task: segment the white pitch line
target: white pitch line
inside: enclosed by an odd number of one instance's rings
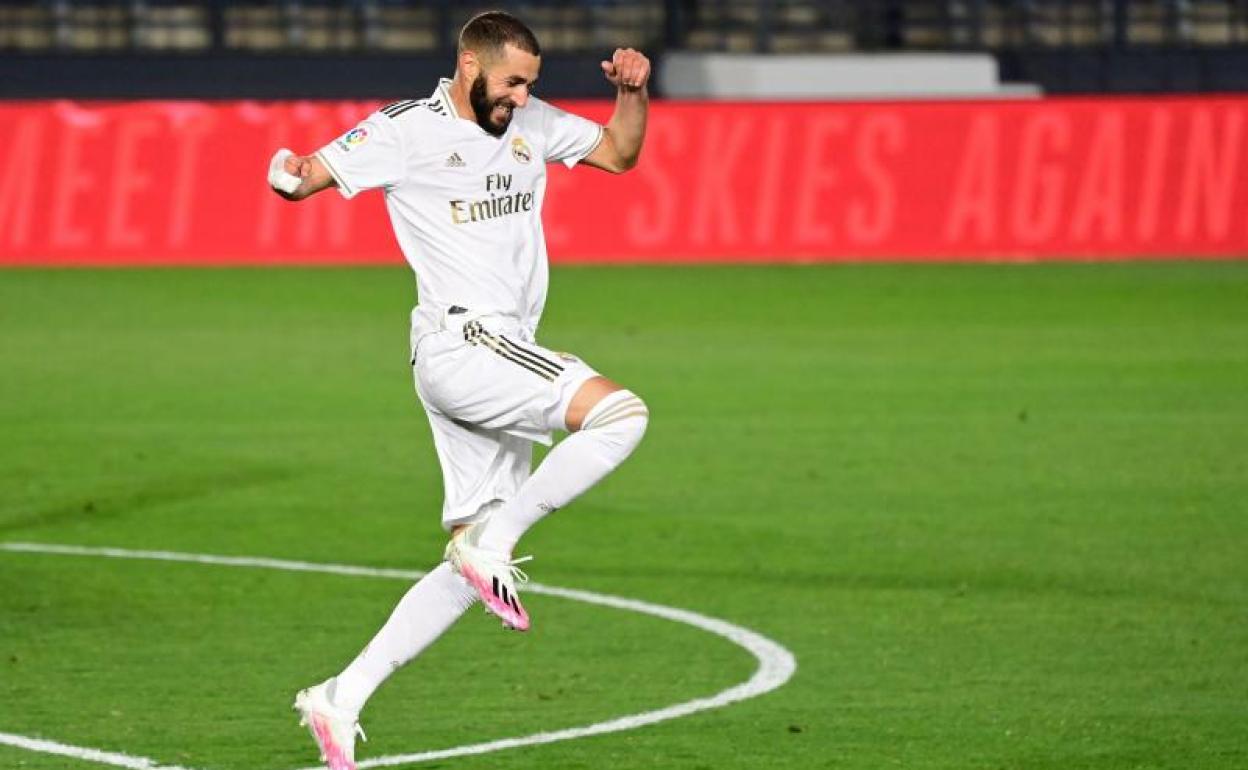
[[[69,745],[43,739],[31,738],[13,734],[0,732],[0,744],[36,752],[69,757],[134,770],[189,770],[178,766],[161,764],[151,759]]]
[[[531,583],[526,586],[528,591],[662,618],[694,627],[730,641],[751,653],[759,663],[751,679],[710,696],[588,725],[431,751],[386,756],[360,761],[359,768],[390,767],[469,755],[477,755],[513,748],[550,743],[629,730],[725,706],[770,692],[785,684],[796,672],[796,660],[790,651],[778,643],[744,627],[687,610],[622,597]],[[346,576],[414,580],[425,574],[420,571],[376,568],[337,564],[328,564],[257,557],[241,557],[162,551],[31,543],[0,543],[0,551],[150,560],[342,575]],[[188,770],[180,767],[159,765],[144,758],[75,747],[48,741],[0,733],[0,743],[137,770]],[[321,770],[320,766],[306,770]]]

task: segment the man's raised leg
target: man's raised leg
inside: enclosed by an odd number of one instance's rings
[[[480,536],[479,544],[483,548],[509,555],[522,535],[544,516],[570,503],[624,462],[640,442],[648,424],[648,409],[639,397],[605,377],[594,377],[581,386],[570,402],[564,419],[570,435],[553,448],[530,478],[521,486],[516,495],[491,517]]]

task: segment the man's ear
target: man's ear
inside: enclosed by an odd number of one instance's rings
[[[466,78],[468,83],[474,82],[480,72],[480,62],[475,52],[468,50],[464,50],[459,55],[459,68]]]

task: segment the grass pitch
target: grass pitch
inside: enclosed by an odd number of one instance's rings
[[[646,397],[653,415],[648,439],[618,474],[527,537],[535,580],[685,607],[751,627],[791,648],[800,668],[787,687],[752,701],[633,732],[428,764],[440,768],[995,768],[1245,768],[1248,758],[1248,264],[557,269],[541,341],[576,353]],[[412,394],[405,343],[412,279],[402,269],[10,271],[0,273],[0,539],[429,568],[440,555],[440,480],[426,425]],[[407,586],[394,581],[0,552],[0,730],[213,770],[282,770],[314,764],[313,748],[287,708],[294,690],[334,673],[368,638]],[[475,611],[381,691],[364,715],[362,758],[440,748],[592,722],[714,693],[750,676],[753,659],[720,639],[660,620],[531,595],[535,632],[511,636]],[[92,765],[0,746],[0,766],[44,770]]]

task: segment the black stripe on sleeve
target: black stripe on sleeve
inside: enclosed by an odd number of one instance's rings
[[[397,111],[400,112],[405,110],[416,104],[415,100],[407,99],[393,102],[382,107],[379,111],[393,118]]]
[[[420,105],[416,102],[412,102],[397,108],[387,113],[392,119]]]

